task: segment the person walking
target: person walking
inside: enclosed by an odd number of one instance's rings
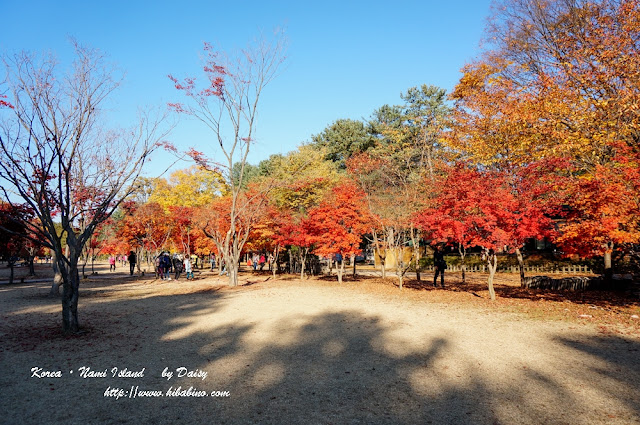
[[[261,254],[259,258],[259,267],[260,271],[262,271],[264,266],[266,262],[266,258],[264,254]]]
[[[226,263],[223,258],[220,259],[221,265],[221,267],[219,275],[222,276],[227,274]]]
[[[434,249],[434,260],[435,272],[433,285],[437,288],[437,278],[440,274],[441,282],[441,287],[443,288],[445,287],[444,282],[444,272],[447,267],[446,263],[444,259],[444,253],[440,250],[437,245]]]
[[[252,256],[252,261],[254,272],[258,270],[257,269],[259,264],[259,257],[257,253],[254,253],[253,258]]]
[[[163,263],[162,261],[163,253],[161,253],[155,258],[155,262],[156,278],[163,278]]]
[[[268,267],[269,271],[272,271],[272,267],[274,267],[274,258],[273,254],[270,253],[268,257]]]
[[[173,259],[173,268],[175,273],[174,278],[175,280],[179,280],[179,278],[183,269],[183,260],[181,259],[181,255],[176,254]]]
[[[127,258],[130,268],[130,275],[133,275],[135,268],[135,267],[137,260],[136,255],[134,251],[130,251],[129,255]]]
[[[193,275],[192,264],[189,256],[185,256],[184,263],[184,270],[186,274],[186,279],[189,280],[193,280]]]
[[[170,274],[172,270],[172,263],[171,258],[170,258],[168,253],[165,253],[162,258],[163,266],[164,273],[163,280],[171,280]]]
[[[116,269],[116,259],[115,255],[111,255],[109,258],[110,271],[115,271]]]
[[[191,254],[190,257],[192,268],[197,268],[198,264],[198,256],[194,254]]]

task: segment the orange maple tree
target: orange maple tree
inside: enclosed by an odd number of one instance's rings
[[[630,151],[629,155],[616,156],[616,160],[604,165],[597,165],[592,173],[579,175],[572,179],[572,184],[562,187],[562,193],[567,202],[567,206],[556,242],[566,254],[577,254],[584,257],[602,256],[604,260],[605,276],[608,280],[613,275],[612,255],[615,248],[623,252],[631,248],[640,241],[640,204],[637,197],[640,192],[640,170]],[[621,152],[630,150],[620,147]]]
[[[640,47],[640,2],[636,0],[592,0],[564,1],[538,0],[500,0],[496,4],[488,32],[489,48],[479,60],[463,68],[464,75],[452,95],[455,104],[452,129],[444,140],[460,154],[483,165],[509,170],[541,160],[565,161],[565,166],[548,170],[556,177],[555,196],[564,199],[566,219],[560,226],[557,242],[565,251],[587,256],[604,256],[606,275],[611,276],[611,251],[624,252],[640,242],[636,205],[640,203],[637,175],[630,171],[640,165],[638,142],[640,138]]]
[[[137,250],[142,249],[150,253],[155,257],[165,248],[171,237],[173,227],[170,219],[162,206],[156,203],[146,203],[141,205],[135,204],[128,205],[127,214],[123,220],[118,231],[118,236],[127,241],[130,247]]]

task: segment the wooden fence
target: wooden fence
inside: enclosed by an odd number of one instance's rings
[[[591,274],[593,273],[589,267],[585,265],[571,265],[567,266],[546,265],[542,266],[525,266],[524,269],[525,273],[542,273],[565,274]],[[488,266],[484,265],[467,265],[466,272],[488,272]],[[497,273],[519,273],[519,266],[510,266],[508,267],[498,267]],[[462,271],[462,267],[459,265],[447,265],[447,271],[451,271],[455,272]],[[434,271],[434,266],[427,266],[421,270],[424,271]]]

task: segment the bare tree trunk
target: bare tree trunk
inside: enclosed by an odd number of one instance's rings
[[[382,279],[386,279],[386,249],[383,256],[382,249],[381,245],[380,240],[376,231],[373,231],[372,238],[375,245],[374,252],[374,265],[376,256],[380,262],[381,270],[381,275]]]
[[[227,273],[228,277],[229,286],[234,287],[238,286],[238,268],[239,268],[234,256],[228,256],[228,259],[225,260]]]
[[[386,279],[386,250],[384,257],[381,253],[381,251],[382,250],[378,249],[377,254],[381,267],[381,275],[382,279]]]
[[[435,180],[434,165],[433,167],[432,150],[433,148],[430,146],[427,150],[427,162],[430,178],[432,182],[432,184]],[[427,138],[425,132],[425,139]]]
[[[273,259],[271,266],[273,275],[274,280],[275,279],[278,267],[278,260],[279,250],[279,246],[276,246],[274,250],[274,254]]]
[[[228,274],[229,286],[235,287],[233,286],[238,286],[238,268],[232,265],[227,265],[227,272]]]
[[[608,242],[605,247],[604,260],[604,276],[605,282],[609,284],[612,283],[613,277],[612,259],[613,245],[611,242]]]
[[[421,281],[420,266],[420,249],[419,242],[420,238],[415,233],[414,229],[411,229],[411,235],[413,246],[413,255],[415,262],[416,279],[419,283]]]
[[[343,256],[339,269],[338,267],[337,270],[338,283],[339,281],[340,285],[343,281],[343,277],[345,261]]]
[[[399,281],[399,289],[403,288],[404,266],[404,260],[403,256],[404,252],[403,253],[401,249],[396,249],[397,254],[396,255],[396,273],[398,277]]]
[[[467,283],[466,282],[466,265],[465,260],[466,254],[466,250],[461,243],[459,243],[458,248],[461,258],[462,281],[463,284]]]
[[[308,248],[303,248],[302,247],[300,256],[301,264],[300,279],[303,280],[304,280],[304,275],[306,259]]]
[[[516,248],[515,252],[518,261],[519,269],[521,284],[524,288],[525,277],[524,264],[523,256],[521,251],[520,248]]]
[[[140,275],[141,273],[141,265],[140,267],[142,260],[142,249],[140,248],[136,248],[136,253],[135,251],[136,259],[136,265],[135,263],[137,273]]]
[[[488,287],[491,301],[495,301],[496,297],[494,288],[493,283],[494,278],[497,268],[497,256],[493,250],[489,250],[491,251],[487,254],[487,262],[489,270]]]

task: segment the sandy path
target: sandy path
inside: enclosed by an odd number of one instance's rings
[[[65,338],[57,334],[59,302],[46,297],[47,284],[0,287],[0,304],[2,309],[0,375],[2,423],[163,423],[312,423],[325,424],[362,423],[555,424],[640,424],[640,339],[602,334],[595,327],[579,326],[566,322],[536,320],[490,308],[458,307],[396,293],[381,296],[350,286],[316,282],[266,282],[233,290],[216,286],[214,281],[204,280],[190,283],[130,281],[118,284],[103,280],[84,285],[80,307],[81,321],[90,331],[81,337]],[[33,367],[62,372],[60,378],[31,377]],[[203,397],[167,395],[168,389],[206,391]],[[112,377],[113,368],[135,372],[144,369],[144,377]],[[97,372],[107,371],[107,377],[81,378],[82,366]],[[123,389],[124,397],[109,396],[107,389]],[[181,366],[198,376],[177,377]],[[211,397],[215,391],[229,391],[229,397]],[[162,397],[143,397],[146,391],[157,391]],[[170,380],[161,375],[165,368],[174,375]]]

